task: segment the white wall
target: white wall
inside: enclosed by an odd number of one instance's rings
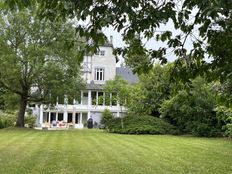
[[[87,57],[85,57],[84,62],[92,62],[92,65],[88,64],[90,69],[91,69],[91,72],[89,74],[88,72],[83,74],[83,78],[89,83],[93,80],[95,84],[104,84],[105,82],[105,81],[114,79],[114,78],[116,74],[116,58],[113,54],[113,50],[112,47],[105,47],[101,46],[100,49],[105,51],[105,55],[104,56],[98,55],[93,55],[91,59],[90,55],[87,59]],[[95,68],[105,68],[104,81],[96,81],[94,80],[95,72]]]

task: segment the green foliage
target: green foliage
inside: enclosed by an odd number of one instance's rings
[[[113,133],[132,134],[178,134],[178,132],[176,128],[168,123],[162,120],[162,119],[147,115],[133,115],[129,116],[123,117],[124,127],[123,129],[120,124],[121,122],[121,118],[114,118],[108,122],[108,131]]]
[[[169,64],[165,66],[160,66],[162,65],[156,64],[149,73],[140,75],[140,83],[132,89],[131,96],[131,104],[127,107],[129,108],[129,112],[136,113],[144,114],[144,113],[153,115],[158,117],[159,115],[159,111],[160,105],[164,100],[168,98],[173,94],[178,87],[179,89],[181,85],[182,84],[177,82],[171,81],[171,73],[173,70],[173,64]]]
[[[232,137],[232,123],[226,125],[226,131],[227,129],[226,134],[227,135],[231,137]],[[232,120],[231,118],[230,120]]]
[[[19,105],[20,99],[18,95],[9,91],[7,91],[4,96],[5,110],[15,110],[19,109]]]
[[[112,98],[112,103],[115,103],[116,100],[118,105],[119,104],[122,111],[122,107],[123,107],[127,108],[130,104],[131,102],[131,95],[133,91],[133,86],[129,84],[126,80],[119,76],[116,76],[115,79],[107,81],[106,84],[105,88],[106,92],[114,94]],[[122,128],[124,127],[123,118],[122,114],[121,117],[121,124],[120,124]]]
[[[39,19],[35,15],[36,7],[31,10],[21,10],[0,12],[0,60],[1,64],[0,73],[0,86],[14,94],[18,95],[20,99],[19,103],[20,109],[19,116],[17,120],[17,126],[23,126],[24,114],[27,102],[44,102],[55,103],[58,96],[62,100],[65,95],[77,97],[76,91],[83,87],[80,72],[80,63],[83,59],[84,52],[84,45],[79,35],[77,35],[74,28],[71,23],[54,22]],[[13,95],[9,95],[10,99]]]
[[[231,47],[232,45],[232,2],[228,0],[226,1],[219,0],[207,1],[193,1],[189,0],[179,1],[144,1],[136,0],[124,2],[125,1],[113,1],[107,0],[102,3],[102,0],[90,1],[81,0],[79,1],[67,0],[65,1],[35,0],[34,3],[28,1],[14,0],[9,0],[1,3],[2,8],[21,9],[24,7],[31,7],[35,3],[38,7],[37,14],[42,18],[47,18],[54,21],[62,19],[75,19],[89,22],[87,26],[81,24],[75,28],[80,35],[92,40],[94,45],[97,46],[105,41],[106,38],[101,34],[98,31],[105,27],[113,26],[115,30],[121,33],[124,41],[128,44],[123,48],[117,49],[117,53],[125,55],[129,59],[128,63],[138,72],[147,71],[147,67],[151,67],[155,59],[160,60],[162,64],[167,62],[166,55],[170,53],[166,50],[171,48],[173,53],[177,56],[180,61],[180,71],[184,71],[187,73],[182,73],[182,77],[191,76],[196,76],[205,72],[209,79],[226,79],[231,75],[232,55]],[[143,39],[149,41],[152,37],[159,41],[167,44],[158,48],[154,47],[150,49],[145,48],[145,45],[139,40]],[[159,28],[169,22],[177,30],[174,32],[169,31],[167,26],[163,31]],[[208,54],[213,60],[207,63],[204,59]],[[195,30],[199,31],[197,35]]]
[[[141,73],[147,72],[153,67],[153,63],[150,61],[149,56],[147,51],[142,44],[141,38],[135,38],[135,39],[131,41],[129,48],[128,48],[124,51],[123,56],[125,55],[125,63],[130,66],[133,70],[133,71],[138,73],[139,74],[143,74]]]
[[[3,110],[5,106],[4,97],[4,96],[6,92],[4,88],[0,87],[0,110]]]
[[[64,1],[36,0],[32,1],[10,0],[0,2],[1,9],[5,9],[9,6],[11,10],[15,9],[32,8],[34,3],[39,7],[36,11],[40,18],[47,18],[53,21],[57,21],[76,18],[76,20],[89,21],[87,27],[81,24],[76,27],[76,32],[81,36],[93,41],[94,47],[88,46],[86,47],[96,51],[96,47],[103,43],[107,39],[104,35],[98,32],[105,27],[113,26],[115,30],[121,33],[126,45],[124,48],[117,48],[116,53],[124,55],[126,61],[133,69],[139,73],[144,72],[154,63],[154,59],[158,59],[162,63],[167,63],[166,55],[171,53],[166,50],[171,48],[173,52],[178,59],[175,62],[176,71],[172,75],[175,77],[179,75],[184,82],[189,82],[189,80],[201,75],[205,75],[209,81],[214,80],[224,82],[231,78],[232,70],[232,33],[232,1],[212,0],[214,1],[193,1],[189,0],[179,1],[142,1],[138,0],[128,1],[113,1],[107,0],[102,3],[102,0],[89,1],[83,0],[78,1],[68,0]],[[126,105],[132,111],[141,113],[145,112],[150,114],[156,112],[160,109],[160,104],[164,101],[162,112],[165,116],[169,115],[173,115],[172,121],[176,124],[180,122],[184,124],[179,124],[180,129],[192,131],[200,135],[204,134],[204,130],[209,133],[208,125],[215,121],[211,99],[207,96],[194,88],[195,92],[191,89],[183,90],[177,94],[171,94],[173,88],[165,89],[170,87],[169,85],[165,87],[167,81],[164,78],[163,82],[157,84],[153,81],[152,83],[145,82],[148,87],[143,88],[137,87],[132,89],[136,94],[123,91],[117,98],[121,105]],[[143,39],[149,41],[152,37],[158,41],[166,43],[166,45],[156,48],[147,49],[141,40]],[[227,108],[231,105],[231,89],[229,84],[229,93],[222,92],[222,100],[226,101]],[[174,26],[176,30],[174,33],[166,29],[160,32],[160,26],[167,24],[168,22]],[[18,67],[12,64],[13,61],[8,64],[14,66],[8,69],[17,69]],[[45,86],[53,85],[58,87],[60,83],[51,83]],[[135,100],[125,102],[125,98],[129,99],[133,96]],[[175,118],[183,118],[189,121],[189,125],[181,119],[173,119]],[[57,94],[62,93],[62,90],[52,90]],[[69,42],[65,45],[72,46],[74,42]],[[211,61],[205,61],[206,56],[210,57]],[[5,52],[10,50],[1,45]],[[63,74],[57,73],[59,78]],[[19,22],[20,23],[27,21],[27,19]],[[177,103],[181,100],[181,105]],[[13,70],[9,73],[15,73]],[[204,118],[201,123],[201,118]],[[141,103],[139,100],[141,96]],[[56,72],[55,70],[52,77]]]
[[[111,80],[110,80],[106,82],[105,91],[109,93],[115,94],[117,94],[112,97],[112,100],[114,103],[116,99],[118,101],[120,105],[127,106],[130,101],[130,93],[131,85],[129,85],[127,81],[121,77],[120,76],[116,76],[115,79]]]
[[[32,115],[28,114],[30,115],[25,116],[25,124],[28,125],[29,128],[34,128],[36,120],[36,117]]]
[[[221,130],[214,110],[215,104],[214,97],[212,92],[209,85],[208,86],[203,78],[199,77],[192,81],[192,86],[187,90],[178,91],[180,92],[168,100],[164,101],[161,106],[160,111],[162,113],[162,117],[170,123],[177,126],[181,132],[185,133],[189,133],[200,136],[216,136],[221,134]]]
[[[104,99],[105,99],[103,95],[101,96],[99,96],[98,99],[98,103],[96,104],[100,105],[103,105],[104,103]]]
[[[217,117],[222,127],[223,132],[224,130],[225,136],[229,136],[232,137],[232,109],[225,106],[218,106],[216,109],[217,113]]]
[[[7,112],[6,113],[0,112],[0,129],[9,127],[13,127],[15,125],[16,119],[16,115],[15,113]]]
[[[217,101],[218,105],[227,106],[227,107],[231,107],[232,101],[232,90],[231,92],[232,86],[232,79],[230,76],[227,80],[220,82],[218,82],[218,81],[214,83],[214,89],[217,95],[216,98],[217,96]]]
[[[105,93],[104,101],[106,106],[110,106],[111,102],[110,95],[110,93]]]
[[[113,116],[113,115],[110,111],[109,109],[105,109],[103,113],[102,112],[102,117],[100,123],[103,124],[106,129],[108,128],[108,123],[112,120]]]
[[[11,92],[12,91],[6,90],[6,89],[2,87],[1,89],[0,87],[0,110],[14,110],[18,109],[19,103],[19,97],[18,95]]]

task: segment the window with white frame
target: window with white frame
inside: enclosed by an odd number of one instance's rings
[[[104,81],[104,77],[105,73],[104,74],[105,69],[103,68],[95,68],[95,73],[94,80],[99,81]]]

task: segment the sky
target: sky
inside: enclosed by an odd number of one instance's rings
[[[125,42],[124,42],[120,33],[116,31],[115,31],[113,27],[107,27],[109,28],[105,28],[102,30],[105,35],[106,35],[109,40],[110,36],[113,36],[113,44],[114,48],[120,47],[124,47],[125,46]],[[160,47],[167,47],[167,44],[161,41],[157,42],[155,38],[153,38],[148,41],[147,40],[143,40],[143,44],[144,43],[146,48],[149,49],[157,49]],[[160,28],[156,29],[160,31],[164,31],[168,30],[172,32],[174,36],[179,34],[182,32],[179,30],[175,29],[174,25],[172,21],[167,22],[167,24],[163,25],[165,24],[160,25]],[[173,51],[174,50],[169,48],[168,50],[167,48],[167,53],[166,57],[170,63],[171,62],[172,62],[178,58],[174,55]],[[193,49],[192,42],[191,38],[187,38],[185,45],[185,47],[188,51],[189,50]],[[197,9],[194,9],[190,18],[187,22],[188,24],[193,23]],[[197,37],[199,37],[198,26],[195,26],[194,31],[194,35]],[[123,58],[119,56],[119,57],[121,60],[121,62],[123,62]]]
[[[109,28],[105,28],[102,30],[105,35],[106,35],[109,40],[110,36],[113,36],[113,44],[114,48],[120,47],[124,47],[125,46],[125,42],[123,41],[122,36],[120,33],[113,29],[113,27],[107,27]],[[166,44],[162,42],[158,42],[154,39],[156,38],[151,38],[153,39],[147,40],[143,39],[143,43],[144,43],[146,48],[149,49],[159,49],[157,48],[162,47],[166,46]],[[173,62],[176,58],[174,54],[173,55],[170,49],[167,51],[168,53],[167,57],[168,61]],[[173,26],[170,24],[165,25],[167,26],[162,26],[161,29],[166,30],[168,29],[173,31],[175,30]],[[119,56],[120,61],[119,63],[120,65],[122,61],[123,63],[123,59],[122,56]]]

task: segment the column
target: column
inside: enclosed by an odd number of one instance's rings
[[[87,116],[87,120],[91,117],[91,113],[92,112],[88,111]]]
[[[64,122],[67,122],[68,118],[68,100],[67,95],[64,95],[64,106],[63,119]]]
[[[75,124],[75,120],[76,110],[76,100],[74,99],[73,111],[72,116],[72,123]]]
[[[76,120],[75,122],[76,116],[75,118],[76,112],[74,111],[72,115],[72,123],[75,124]]]
[[[75,126],[76,122],[76,112],[73,112],[73,123]]]
[[[96,107],[98,104],[98,91],[96,91]]]
[[[36,126],[37,128],[40,123],[39,110],[40,112],[38,105],[36,104],[34,109],[33,110],[33,115],[37,116],[36,117]]]
[[[40,108],[39,117],[39,119],[40,117],[39,122],[42,128],[43,120],[43,105],[41,103]]]
[[[78,121],[81,121],[77,124],[81,124],[83,128],[82,117],[82,111],[79,116],[80,116],[80,120]]]
[[[117,102],[117,108],[120,109],[120,105],[118,99]]]
[[[110,93],[110,106],[112,106],[112,93]]]
[[[56,112],[56,116],[55,120],[58,121],[58,112]]]
[[[49,117],[48,115],[49,119],[48,117],[48,123],[51,124],[50,122],[51,118],[51,112],[49,110]]]
[[[103,106],[105,106],[105,96],[106,98],[105,92],[103,92]]]
[[[90,107],[92,103],[92,102],[91,99],[92,101],[91,94],[91,90],[89,90],[88,93],[88,106]]]
[[[83,103],[82,99],[83,101],[83,91],[81,91],[81,100],[80,104],[82,105]]]
[[[68,114],[67,109],[66,107],[63,114],[63,118],[64,122],[67,122]]]
[[[117,111],[118,109],[117,113],[117,117],[120,117],[120,105],[118,99],[117,101]]]

